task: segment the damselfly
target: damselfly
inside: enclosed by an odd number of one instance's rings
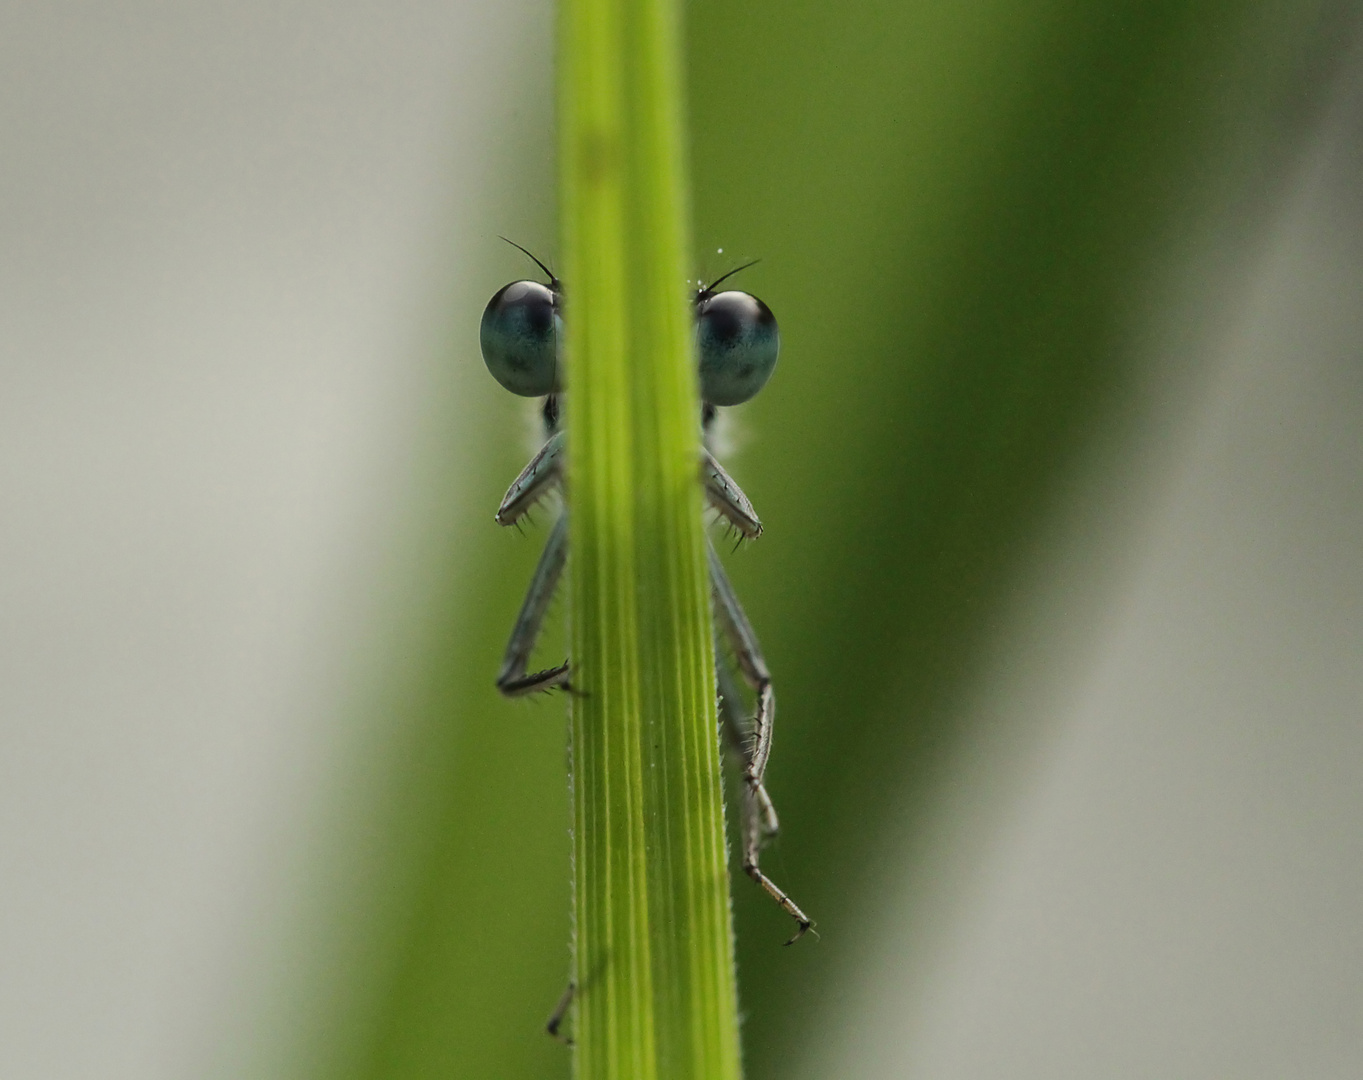
[[[543,262],[513,243],[539,266],[549,281],[518,280],[503,287],[488,302],[480,326],[481,350],[488,369],[501,385],[517,395],[544,399],[540,410],[546,441],[509,488],[494,518],[499,525],[513,525],[561,483],[565,433],[561,428],[559,351],[562,338],[562,284]],[[778,818],[763,781],[772,745],[775,699],[771,678],[755,634],[713,546],[706,540],[717,637],[730,647],[732,664],[721,646],[716,648],[718,700],[723,731],[743,770],[743,868],[798,924],[789,945],[813,926],[801,909],[759,867],[760,850],[778,831]],[[755,539],[763,529],[750,501],[712,454],[712,435],[717,409],[747,402],[765,385],[776,365],[780,334],[773,313],[760,299],[741,291],[716,292],[716,287],[750,262],[697,289],[693,299],[702,404],[699,477],[709,504],[742,538]],[[502,694],[511,697],[557,688],[570,689],[570,662],[529,672],[530,657],[566,562],[568,539],[566,511],[551,531],[515,623],[496,684]],[[755,696],[754,714],[748,715],[739,686],[740,676]]]

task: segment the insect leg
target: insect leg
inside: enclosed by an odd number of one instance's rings
[[[762,526],[752,505],[740,487],[707,449],[702,449],[701,476],[707,499],[711,506],[746,538],[753,539],[761,535]]]
[[[746,770],[751,750],[750,734],[748,730],[750,719],[745,709],[736,676],[727,658],[716,643],[716,666],[720,714],[726,741]],[[763,785],[759,784],[754,790],[747,782],[745,773],[743,830],[746,838],[752,825],[750,814],[757,813],[764,842],[779,832],[779,822],[774,807]]]
[[[505,526],[514,524],[534,506],[561,477],[564,442],[564,432],[559,432],[551,437],[525,467],[507,491],[494,518],[498,524]]]
[[[761,871],[759,864],[760,849],[765,838],[776,830],[775,810],[763,784],[764,773],[771,751],[775,698],[770,676],[755,635],[712,545],[707,545],[716,618],[732,649],[743,679],[756,692],[757,704],[751,736],[741,740],[746,795],[752,806],[745,806],[743,866],[745,872],[773,898],[797,923],[797,931],[785,944],[792,944],[812,928],[812,922],[786,893]],[[730,692],[726,698],[737,699],[730,676]]]
[[[576,981],[570,981],[546,1023],[546,1033],[570,1046],[574,1043],[572,1038],[564,1035],[560,1035],[561,1026],[566,1017],[576,993]]]
[[[527,674],[526,669],[546,612],[565,564],[567,555],[568,519],[566,513],[559,518],[549,536],[528,588],[510,638],[496,684],[503,695],[512,697],[560,686],[567,686],[569,665],[567,661],[555,667]]]

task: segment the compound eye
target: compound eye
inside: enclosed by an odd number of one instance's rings
[[[738,405],[750,399],[766,384],[775,366],[779,351],[779,330],[772,312],[760,299],[740,291],[728,291],[700,298],[696,306],[697,334],[702,399],[714,406]]]
[[[491,298],[483,313],[480,329],[481,351],[488,370],[503,387],[521,396],[538,397],[559,391],[557,347],[562,328],[556,292],[537,281],[524,280],[507,284]]]

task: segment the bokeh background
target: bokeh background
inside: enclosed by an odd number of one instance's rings
[[[1363,37],[1355,5],[1320,2],[756,3],[687,5],[696,277],[762,257],[743,279],[781,318],[784,354],[769,389],[733,418],[731,466],[768,528],[728,560],[775,672],[781,705],[770,783],[786,829],[765,865],[818,920],[822,938],[784,950],[785,918],[740,878],[734,891],[749,1077],[1356,1077],[1363,1057]],[[497,530],[490,513],[530,448],[529,418],[482,370],[475,330],[486,297],[527,268],[499,233],[555,258],[550,4],[113,2],[9,5],[0,17],[0,1074],[7,1079],[566,1077],[569,1055],[539,1031],[568,974],[568,812],[562,703],[499,701],[491,680],[540,539]]]

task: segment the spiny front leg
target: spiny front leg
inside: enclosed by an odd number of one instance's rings
[[[559,518],[550,534],[534,573],[508,643],[503,663],[496,681],[497,688],[504,696],[513,697],[556,687],[568,687],[569,662],[542,671],[527,673],[526,668],[541,629],[544,617],[555,591],[566,561],[568,533],[568,519],[566,513]]]
[[[762,534],[762,525],[750,501],[742,490],[708,449],[702,448],[701,477],[707,500],[716,511],[746,539],[754,539]]]
[[[717,674],[725,727],[744,764],[743,870],[796,921],[797,931],[785,944],[790,946],[814,926],[798,905],[759,868],[761,846],[779,827],[776,813],[763,781],[772,743],[775,698],[770,676],[755,635],[712,545],[707,545],[717,621],[731,647],[743,678],[757,695],[757,707],[750,733],[744,729],[739,694],[732,671],[717,650]]]
[[[532,508],[561,479],[565,433],[561,431],[551,437],[529,462],[508,489],[494,518],[499,525],[508,526],[514,524]]]
[[[493,519],[505,527],[515,524],[562,479],[565,433],[561,431],[551,437],[535,455],[509,487]],[[707,500],[716,511],[745,538],[752,539],[761,535],[762,525],[750,501],[740,487],[707,449],[701,448],[700,476]]]

